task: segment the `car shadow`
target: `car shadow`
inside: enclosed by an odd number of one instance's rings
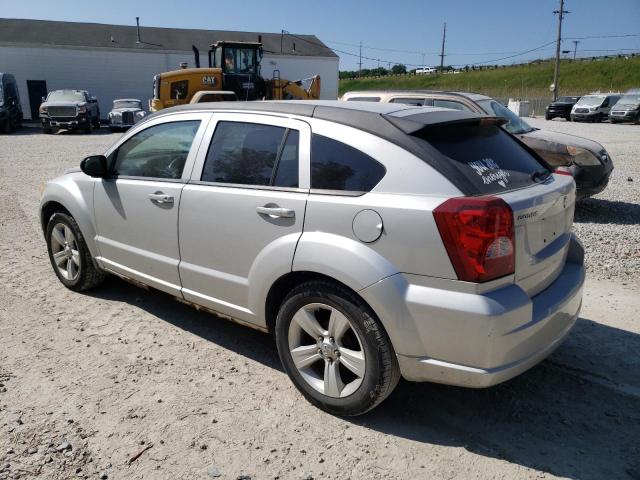
[[[640,335],[601,324],[596,321],[580,318],[568,339],[553,355],[536,367],[512,380],[491,388],[478,390],[425,383],[411,383],[402,380],[392,395],[378,407],[364,416],[343,419],[358,426],[415,442],[464,448],[470,452],[572,479],[640,478],[640,361],[637,354],[640,350]],[[128,302],[177,327],[276,370],[282,371],[272,336],[223,320],[180,303],[160,292],[135,288],[113,277],[104,287],[89,293],[97,298]]]
[[[575,221],[580,223],[636,225],[640,224],[640,204],[594,198],[587,198],[576,203],[575,216]]]

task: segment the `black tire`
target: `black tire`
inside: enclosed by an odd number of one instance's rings
[[[52,134],[53,132],[52,128],[47,126],[43,126],[43,133],[46,134]]]
[[[545,120],[552,120],[553,118],[553,117],[547,114],[545,114]]]
[[[93,126],[95,129],[99,129],[100,127],[100,122],[99,111],[97,116],[94,121]]]
[[[92,132],[92,122],[90,118],[89,121],[86,126],[85,126],[83,130],[85,134],[91,134]]]
[[[394,390],[400,378],[400,371],[395,353],[387,334],[374,312],[359,296],[339,284],[328,281],[319,280],[305,283],[292,290],[282,303],[276,321],[275,334],[278,351],[283,366],[296,387],[313,405],[335,415],[346,416],[362,415],[377,406]],[[293,362],[289,348],[289,327],[295,313],[302,307],[312,303],[323,303],[341,312],[351,322],[351,327],[357,334],[361,341],[366,363],[365,373],[359,387],[351,394],[341,399],[325,395],[314,389],[302,376]]]
[[[45,235],[50,262],[55,273],[61,283],[71,290],[79,292],[88,290],[97,286],[102,283],[105,277],[105,273],[97,268],[94,263],[81,231],[74,218],[65,213],[58,212],[52,215],[48,222]],[[75,237],[80,259],[80,264],[78,267],[78,275],[73,280],[69,280],[63,277],[56,265],[53,257],[52,244],[53,227],[61,223],[70,228]]]
[[[2,132],[3,133],[8,134],[12,132],[12,127],[10,118],[8,118],[3,122],[1,130]]]

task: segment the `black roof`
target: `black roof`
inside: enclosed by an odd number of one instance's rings
[[[281,53],[281,33],[245,32],[217,30],[166,28],[141,26],[140,43],[137,42],[136,26],[40,20],[0,18],[0,44],[42,46],[89,47],[97,48],[154,50],[165,51],[190,51],[193,44],[203,52],[207,52],[210,46],[217,41],[230,41],[257,42],[261,36],[265,53],[277,55]],[[287,55],[332,57],[338,57],[334,52],[313,35],[285,34],[282,38],[282,54]]]

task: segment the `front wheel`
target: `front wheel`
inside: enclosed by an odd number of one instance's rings
[[[48,251],[51,264],[59,280],[68,288],[75,291],[85,291],[98,285],[104,280],[104,273],[95,266],[83,236],[74,218],[64,213],[55,213],[50,219],[47,225],[46,236]]]
[[[348,416],[361,415],[374,408],[392,392],[400,378],[399,367],[391,342],[375,314],[361,298],[343,286],[325,281],[313,281],[298,286],[285,298],[277,316],[275,333],[279,355],[285,369],[299,391],[314,405],[332,414]]]

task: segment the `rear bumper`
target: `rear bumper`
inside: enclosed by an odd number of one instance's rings
[[[403,378],[412,381],[424,381],[478,388],[491,386],[512,378],[540,362],[558,347],[573,327],[580,311],[585,274],[582,248],[577,239],[573,239],[567,261],[559,276],[548,288],[531,298],[519,286],[512,284],[485,294],[453,291],[407,284],[404,296],[406,312],[411,318],[404,318],[402,307],[398,307],[398,318],[381,318],[394,345]],[[369,288],[375,288],[380,293],[381,284],[395,281],[394,289],[403,288],[391,277]],[[401,331],[393,330],[396,323],[401,322]]]

